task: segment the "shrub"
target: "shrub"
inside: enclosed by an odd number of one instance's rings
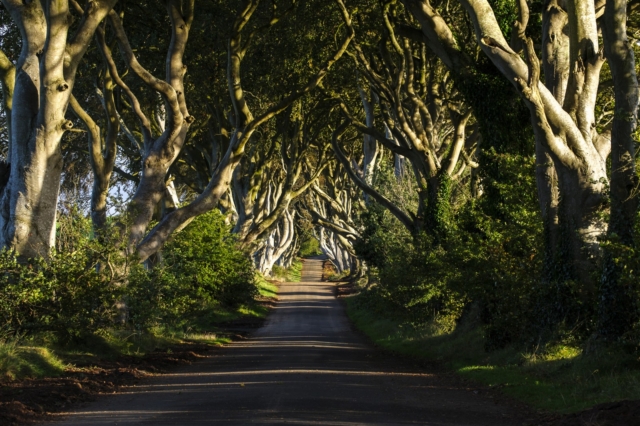
[[[57,247],[47,259],[20,260],[12,251],[0,251],[0,327],[14,335],[32,334],[38,332],[52,332],[63,342],[83,338],[102,329],[131,326],[139,330],[161,325],[176,326],[187,325],[196,315],[221,303],[233,307],[252,300],[257,293],[253,267],[249,258],[236,247],[236,243],[221,214],[216,211],[199,217],[173,239],[164,250],[164,263],[150,270],[136,263],[129,265],[117,241],[121,238],[116,228],[102,232],[99,239],[91,237],[91,223],[76,210],[60,217],[58,229],[60,234]]]
[[[304,258],[314,256],[321,255],[322,251],[320,248],[320,242],[314,237],[310,236],[303,241],[300,247],[298,254],[299,256]]]
[[[257,296],[258,292],[253,265],[248,256],[237,248],[235,237],[230,232],[230,228],[225,224],[223,216],[217,210],[198,217],[164,247],[162,264],[148,271],[139,265],[131,269],[126,292],[126,298],[130,321],[137,328],[146,328],[161,324],[180,326],[206,309],[215,309],[215,304],[219,303],[234,307],[248,302]]]
[[[60,217],[60,226],[69,232],[60,240],[68,251],[53,250],[48,259],[19,260],[14,253],[6,250],[0,251],[0,315],[1,327],[12,330],[16,333],[29,333],[45,331],[53,331],[62,340],[73,339],[113,324],[117,313],[113,308],[121,296],[121,285],[123,276],[115,271],[123,268],[115,246],[101,244],[84,233],[86,224],[84,219],[75,213]]]
[[[235,236],[230,233],[230,227],[226,225],[222,214],[215,210],[197,218],[173,239],[166,247],[164,253],[166,266],[177,279],[187,282],[194,291],[193,296],[213,299],[232,306],[248,302],[257,295],[257,286],[254,278],[255,274],[251,259],[237,247]]]
[[[546,340],[561,327],[574,330],[577,324],[584,329],[586,325],[576,323],[590,307],[574,303],[569,282],[563,288],[541,285],[542,262],[544,253],[541,223],[536,202],[533,158],[503,155],[497,157],[502,174],[510,177],[505,183],[496,181],[492,184],[502,196],[493,199],[494,204],[486,206],[487,200],[461,202],[455,198],[464,193],[463,189],[452,187],[446,233],[426,232],[412,236],[388,211],[377,205],[371,206],[361,216],[362,239],[356,245],[356,251],[368,264],[373,284],[358,300],[380,315],[415,324],[434,323],[440,331],[452,330],[473,304],[483,324],[487,349],[498,349],[510,343],[529,344],[538,343],[543,333]],[[406,190],[384,175],[382,170],[378,182],[383,193],[409,209],[415,209],[416,200],[405,194]],[[561,317],[555,314],[554,307],[561,302],[567,314]],[[513,192],[513,182],[526,189]]]

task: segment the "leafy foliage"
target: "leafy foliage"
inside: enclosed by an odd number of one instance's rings
[[[180,326],[207,309],[214,309],[217,303],[234,306],[246,303],[254,298],[258,291],[254,278],[254,271],[250,259],[236,247],[235,241],[219,210],[198,217],[171,241],[167,245],[164,252],[164,263],[149,270],[140,265],[133,267],[130,275],[126,298],[130,321],[137,328],[146,328],[157,325],[165,324]]]
[[[319,243],[317,239],[311,236],[303,241],[298,252],[299,256],[304,258],[307,257],[314,256],[322,254]]]
[[[164,264],[149,270],[138,264],[130,266],[122,255],[115,234],[99,241],[90,237],[90,221],[75,212],[60,218],[59,250],[53,252],[48,259],[35,259],[24,262],[9,251],[0,251],[0,327],[16,334],[32,334],[38,332],[53,332],[62,341],[78,339],[107,328],[121,328],[148,329],[155,326],[181,326],[187,324],[204,311],[215,310],[218,305],[237,306],[253,299],[258,294],[251,260],[237,248],[222,215],[218,211],[201,216],[175,237],[166,247]]]
[[[15,333],[31,333],[43,331],[53,331],[63,340],[73,339],[111,325],[115,322],[117,313],[113,308],[122,294],[123,275],[115,272],[123,266],[121,258],[115,265],[113,259],[118,257],[118,245],[113,244],[105,245],[89,238],[90,222],[72,211],[70,215],[60,217],[59,228],[61,235],[57,250],[53,251],[48,259],[34,259],[23,261],[7,250],[0,251],[0,315],[1,327],[11,330]]]

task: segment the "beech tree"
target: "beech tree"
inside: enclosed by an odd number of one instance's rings
[[[353,57],[376,101],[375,106],[363,96],[365,121],[359,120],[346,102],[341,101],[340,105],[347,123],[410,164],[417,187],[419,199],[416,212],[406,212],[374,189],[366,172],[361,177],[351,166],[341,151],[338,133],[334,136],[336,155],[356,183],[367,194],[386,207],[415,235],[423,230],[444,238],[447,218],[442,213],[450,202],[450,181],[458,180],[478,165],[472,158],[478,136],[477,128],[470,132],[466,130],[473,113],[455,88],[447,70],[437,58],[427,53],[426,46],[407,31],[397,34],[390,20],[389,12],[390,3],[386,3],[380,17],[384,31],[376,50],[368,52],[364,50],[363,43],[356,38]],[[383,125],[376,129],[374,125],[374,106],[377,110]],[[370,167],[366,148],[364,171]],[[371,142],[365,141],[365,148]]]
[[[241,247],[248,276],[254,275],[249,265],[268,276],[276,265],[290,266],[303,240],[312,234],[338,271],[355,280],[367,275],[379,286],[374,295],[422,320],[445,313],[450,328],[471,305],[482,308],[489,344],[499,348],[525,334],[539,342],[565,327],[583,335],[626,340],[640,319],[635,281],[638,207],[637,135],[638,84],[636,69],[639,0],[547,0],[535,6],[524,1],[356,0],[311,1],[283,0],[120,2],[113,0],[2,0],[0,11],[0,245],[26,257],[47,256],[56,235],[56,210],[67,216],[75,182],[91,195],[90,212],[81,207],[72,211],[91,214],[96,248],[112,243],[105,237],[111,229],[121,232],[128,253],[151,268],[162,265],[162,247],[199,215],[215,210],[215,232]],[[111,195],[124,187],[129,198],[109,206]]]
[[[352,278],[360,278],[365,272],[365,267],[357,255],[354,246],[360,239],[359,227],[355,222],[357,214],[364,208],[357,186],[352,182],[341,163],[335,163],[325,170],[321,179],[312,185],[312,190],[307,197],[308,209],[311,215],[313,224],[315,225],[314,234],[318,240],[323,251],[335,266],[339,273],[349,272]],[[366,164],[366,150],[363,154],[363,164]]]
[[[74,123],[65,117],[68,102],[87,131],[91,164],[94,172],[93,211],[96,228],[103,227],[106,220],[106,200],[113,171],[133,180],[137,188],[128,207],[127,229],[129,237],[129,250],[144,260],[158,251],[171,233],[182,228],[194,217],[216,207],[228,194],[233,172],[244,156],[246,148],[256,130],[318,86],[334,63],[343,55],[353,36],[348,31],[334,52],[321,54],[319,67],[307,74],[306,81],[254,115],[245,97],[241,77],[243,63],[248,51],[273,27],[286,18],[297,8],[294,0],[283,8],[275,3],[257,13],[261,4],[259,0],[244,1],[239,7],[228,37],[226,81],[232,112],[224,118],[229,120],[232,128],[225,146],[217,145],[216,159],[212,161],[199,197],[181,208],[166,214],[159,225],[149,232],[148,227],[160,202],[167,198],[167,187],[171,185],[170,171],[189,138],[189,130],[195,119],[187,107],[185,54],[196,12],[196,1],[166,1],[166,15],[170,23],[170,38],[167,42],[164,79],[156,77],[150,67],[142,64],[140,58],[145,52],[137,51],[124,24],[125,9],[113,10],[114,2],[88,2],[84,11],[78,3],[55,2],[42,8],[39,2],[4,2],[22,33],[24,48],[17,65],[17,77],[13,77],[14,68],[5,55],[1,55],[5,115],[21,126],[11,125],[10,158],[36,162],[39,167],[23,168],[18,161],[10,160],[11,177],[4,188],[3,245],[17,249],[26,256],[44,255],[51,246],[54,236],[55,212],[61,171],[60,138]],[[98,119],[82,105],[88,100],[86,93],[71,96],[76,71],[82,56],[95,35],[96,46],[102,57],[100,98],[104,111]],[[141,170],[130,173],[115,166],[117,140],[124,134],[137,149]],[[41,102],[39,121],[26,120],[28,113],[35,117],[38,96],[21,79],[21,68],[31,73],[33,82],[42,77],[48,88],[46,102]],[[34,159],[24,159],[16,144],[30,135],[35,138],[37,134],[55,142],[37,141]],[[288,203],[280,203],[268,220],[247,235],[254,240],[278,221]],[[67,43],[66,36],[71,21],[58,19],[73,12],[83,13],[76,35]],[[338,15],[349,21],[350,16],[342,1],[336,0]],[[66,50],[69,59],[62,68],[57,61]],[[44,125],[46,135],[31,131]],[[58,25],[61,31],[46,32],[53,25]],[[289,198],[294,188],[288,188],[284,198]],[[271,16],[265,22],[263,18],[269,8]],[[12,97],[14,90],[20,100],[17,104]],[[141,84],[124,75],[128,73],[132,74]],[[18,170],[26,171],[22,182]],[[129,121],[132,117],[138,121],[137,126]],[[105,17],[109,23],[98,25]],[[98,122],[105,123],[104,133]],[[27,204],[18,200],[29,199]]]
[[[541,209],[551,244],[552,256],[560,267],[556,268],[556,280],[577,279],[587,292],[594,293],[596,285],[592,277],[601,255],[600,240],[606,233],[608,227],[627,244],[632,243],[628,235],[634,224],[637,200],[633,193],[636,183],[633,138],[637,117],[637,81],[634,55],[626,36],[626,2],[552,1],[545,3],[542,14],[541,45],[542,67],[532,40],[526,34],[530,13],[525,1],[518,2],[519,17],[514,24],[510,43],[506,40],[490,4],[483,0],[460,0],[472,23],[477,44],[500,72],[520,93],[530,111],[536,142],[538,192]],[[459,63],[464,62],[448,24],[428,2],[421,0],[402,1],[420,24],[426,42],[442,60],[459,69]],[[608,125],[599,122],[596,112],[601,71],[607,58],[611,69],[615,94],[614,120]],[[622,306],[628,298],[612,296],[621,292],[605,290],[602,297],[605,304]],[[611,173],[607,173],[607,158],[611,155]],[[603,214],[610,211],[611,222],[607,224]],[[604,50],[598,34],[601,29],[604,37]],[[606,191],[611,188],[611,205]]]
[[[180,229],[196,216],[217,207],[219,202],[227,192],[232,178],[233,172],[244,156],[246,147],[252,136],[262,125],[284,111],[297,100],[317,87],[327,74],[332,65],[341,58],[353,38],[353,33],[349,30],[335,52],[328,57],[303,86],[295,89],[281,100],[254,117],[246,98],[242,83],[241,72],[243,60],[255,37],[263,28],[250,32],[247,27],[259,4],[257,0],[246,0],[240,7],[233,26],[229,40],[227,71],[229,94],[233,108],[232,122],[234,130],[230,138],[227,150],[203,192],[192,202],[167,215],[137,246],[137,253],[142,261],[159,250],[166,239],[175,231]],[[340,15],[347,21],[352,19],[342,0],[336,0]],[[267,28],[277,23],[280,19],[275,17],[267,23]]]
[[[6,163],[2,167],[9,176],[3,183],[0,201],[0,246],[13,248],[25,257],[46,256],[54,243],[56,215],[62,165],[60,142],[65,132],[72,128],[72,122],[66,119],[65,115],[74,84],[78,67],[99,24],[111,10],[117,0],[89,0],[81,10],[80,21],[73,35],[68,36],[74,19],[70,2],[65,0],[43,2],[3,0],[3,4],[20,30],[22,41],[22,50],[15,64],[15,72],[3,58],[3,91],[5,98],[5,110],[10,117],[9,150]]]

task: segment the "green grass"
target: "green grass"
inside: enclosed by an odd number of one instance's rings
[[[505,394],[542,409],[564,413],[579,411],[600,403],[629,399],[640,399],[640,358],[616,349],[603,350],[585,355],[579,348],[568,345],[559,345],[547,348],[544,353],[524,353],[512,347],[488,353],[484,349],[484,339],[482,327],[462,324],[454,333],[442,333],[437,327],[431,326],[414,327],[398,323],[371,313],[357,304],[357,296],[346,299],[348,314],[354,324],[366,334],[377,345],[390,351],[418,358],[436,360],[466,378],[500,389]]]
[[[134,332],[129,330],[105,331],[87,336],[77,341],[59,345],[53,336],[45,333],[27,338],[0,338],[0,381],[61,376],[69,365],[88,366],[100,360],[114,360],[124,355],[141,357],[151,352],[164,351],[182,343],[193,342],[218,346],[228,343],[232,340],[224,332],[224,323],[246,319],[264,319],[269,314],[269,307],[257,300],[246,305],[231,308],[220,305],[213,306],[203,312],[194,322],[191,327],[184,329],[173,329],[169,327],[159,327],[143,332]],[[262,279],[258,280],[259,294],[264,298],[276,298],[278,287]]]
[[[297,282],[301,281],[303,263],[300,259],[296,259],[289,268],[284,268],[277,265],[274,265],[272,269],[272,275],[274,278],[283,280],[287,282]]]
[[[301,282],[303,263],[300,259],[296,259],[288,269],[286,277],[287,282]]]
[[[44,334],[25,339],[13,339],[0,342],[0,382],[30,378],[56,377],[63,375],[66,369],[71,366],[88,367],[102,360],[112,361],[123,355],[141,357],[151,352],[166,351],[179,344],[189,342],[218,346],[230,342],[229,337],[212,332],[184,332],[159,328],[142,333],[127,331],[105,331],[87,336],[80,340],[60,345],[49,335]]]
[[[268,281],[260,274],[256,274],[256,280],[258,284],[259,295],[262,297],[273,298],[277,297],[278,288],[277,285],[272,283]]]
[[[222,307],[215,309],[208,310],[201,315],[195,322],[193,329],[198,332],[214,330],[219,326],[224,324],[242,319],[263,319],[269,314],[269,307],[259,303],[252,303],[248,305],[243,305],[233,309]]]
[[[53,353],[50,349],[43,347],[21,346],[18,341],[14,339],[0,343],[0,380],[13,380],[18,378],[27,377],[59,376],[65,370],[65,363]]]

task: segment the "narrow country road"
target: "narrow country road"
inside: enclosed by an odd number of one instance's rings
[[[400,365],[386,356],[377,356],[376,351],[351,330],[340,302],[334,298],[332,284],[320,282],[322,262],[318,260],[306,260],[301,283],[289,283],[281,285],[280,300],[265,325],[245,341],[233,343],[202,361],[168,374],[158,376],[126,389],[118,395],[107,396],[74,412],[64,414],[59,422],[48,423],[53,426],[104,425],[238,425],[246,424],[353,425],[404,425],[411,424],[444,426],[463,425],[521,425],[522,421],[514,409],[496,404],[489,398],[452,385],[448,380]]]

